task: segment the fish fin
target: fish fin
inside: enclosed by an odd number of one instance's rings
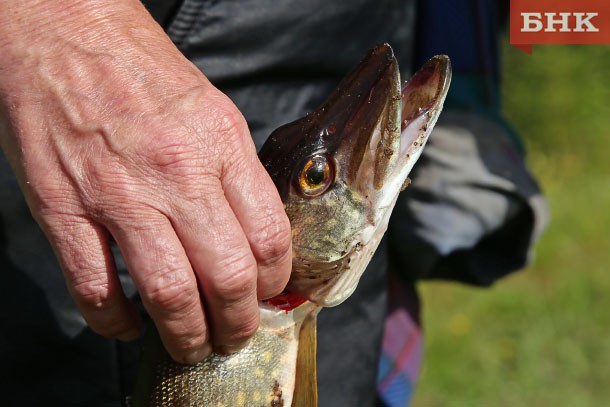
[[[292,407],[318,407],[317,384],[316,355],[317,341],[316,324],[317,326],[317,312],[311,312],[305,319],[302,324],[299,335],[294,395],[293,396]]]

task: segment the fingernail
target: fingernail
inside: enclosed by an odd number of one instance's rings
[[[185,364],[195,364],[200,362],[204,359],[210,354],[212,353],[212,349],[211,344],[207,343],[200,348],[186,355],[184,359]]]

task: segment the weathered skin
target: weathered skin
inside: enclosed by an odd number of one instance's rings
[[[153,334],[145,345],[133,406],[144,406],[317,407],[315,372],[315,318],[321,307],[338,305],[351,294],[385,231],[391,211],[413,165],[418,158],[440,112],[450,81],[450,65],[447,57],[434,57],[401,88],[398,65],[388,44],[375,47],[342,82],[319,109],[303,118],[275,130],[258,155],[278,188],[291,223],[293,234],[293,270],[286,294],[261,304],[261,324],[250,344],[240,352],[227,356],[213,354],[197,365],[189,366],[177,364],[170,358]]]

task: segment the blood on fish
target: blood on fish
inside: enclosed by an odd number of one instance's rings
[[[283,310],[287,313],[291,311],[306,302],[307,300],[304,298],[295,294],[284,292],[266,301],[270,304],[281,310]]]

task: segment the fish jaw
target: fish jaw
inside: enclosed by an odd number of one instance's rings
[[[418,71],[401,88],[397,66],[390,47],[385,45],[374,49],[347,78],[348,86],[340,87],[319,110],[310,116],[324,115],[326,126],[331,123],[335,132],[341,132],[341,142],[324,144],[325,126],[319,130],[320,139],[310,143],[316,146],[305,158],[324,153],[334,164],[334,178],[331,186],[322,194],[314,198],[304,197],[295,190],[294,183],[289,185],[283,198],[293,229],[293,271],[286,290],[325,307],[338,305],[351,295],[387,228],[391,212],[410,172],[422,151],[441,111],[451,78],[451,66],[447,56],[435,56]],[[341,98],[349,98],[361,97],[358,104]],[[332,116],[338,108],[342,121]],[[350,115],[344,112],[346,104],[352,109]]]
[[[379,177],[383,177],[382,185],[378,188],[374,204],[376,215],[381,220],[375,224],[384,225],[383,219],[388,218],[398,197],[399,192],[405,188],[405,183],[409,174],[421,155],[436,122],[441,113],[451,80],[451,64],[449,58],[443,54],[433,57],[402,85],[401,108],[401,129],[398,139],[394,144],[399,146],[395,154],[395,159]],[[385,229],[377,227],[374,233],[384,233]]]
[[[402,87],[401,128],[399,156],[402,160],[389,178],[393,178],[395,183],[389,182],[387,187],[396,190],[396,181],[405,179],[408,175],[419,158],[441,112],[451,82],[452,72],[450,59],[445,55],[438,55],[433,57],[412,76]],[[393,195],[393,192],[386,195]]]

